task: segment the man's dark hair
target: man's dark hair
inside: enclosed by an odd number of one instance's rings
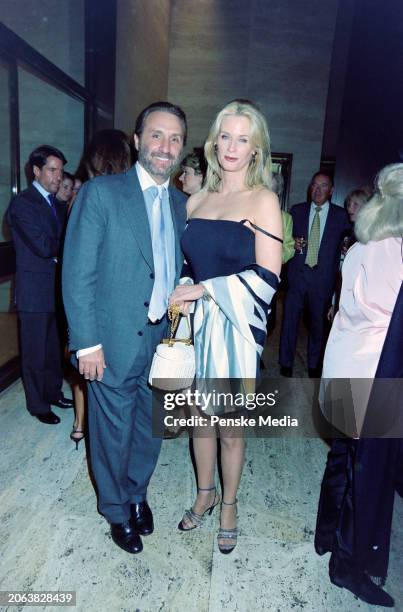
[[[334,184],[333,178],[328,172],[324,171],[319,171],[315,172],[311,179],[310,185],[311,184],[312,184],[316,177],[320,175],[324,176],[329,179],[331,185],[333,188]]]
[[[41,145],[31,152],[28,160],[28,164],[33,172],[34,165],[40,169],[45,165],[48,157],[52,156],[57,158],[61,160],[64,166],[67,162],[67,161],[62,152],[58,149],[54,147],[47,145]]]
[[[195,174],[202,175],[204,179],[206,175],[207,169],[207,163],[204,157],[203,148],[197,148],[195,147],[192,153],[186,155],[181,164],[181,168],[184,169],[185,166],[187,166],[194,169]]]
[[[138,117],[136,121],[134,133],[139,137],[140,137],[143,131],[145,122],[147,118],[151,113],[160,111],[161,112],[166,112],[174,115],[179,118],[182,124],[184,131],[183,140],[183,144],[186,145],[187,133],[187,123],[186,116],[183,110],[178,106],[165,101],[160,101],[151,104],[144,109],[143,110]]]
[[[76,173],[80,180],[85,181],[94,176],[107,175],[122,173],[128,170],[132,164],[132,150],[130,145],[128,136],[122,130],[114,129],[104,129],[95,133],[85,150]]]

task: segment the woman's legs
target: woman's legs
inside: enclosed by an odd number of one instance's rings
[[[217,459],[217,433],[215,427],[196,427],[193,428],[193,448],[197,472],[197,480],[198,490],[196,499],[192,507],[192,512],[198,515],[202,515],[210,507],[217,502],[218,498],[215,487],[215,471]],[[186,512],[180,524],[186,530],[197,526]],[[201,416],[196,408],[190,407],[190,413],[195,416]]]
[[[221,447],[221,462],[223,481],[223,502],[221,513],[221,529],[236,529],[236,498],[244,462],[244,452],[245,444],[240,427],[220,427],[219,431]],[[217,430],[213,427],[194,427],[193,432],[193,447],[197,472],[198,493],[191,510],[198,515],[202,515],[210,507],[217,502],[218,497],[214,486],[217,457]],[[185,530],[195,527],[195,523],[186,512],[181,523]],[[226,539],[222,543],[229,543],[233,545],[233,541]],[[193,415],[193,408],[189,410]]]
[[[198,491],[196,500],[193,506],[193,510],[198,514],[203,514],[204,511],[213,504],[216,493],[215,489],[211,490],[215,482],[215,471],[217,455],[217,441],[215,431],[211,432],[215,435],[204,437],[199,437],[195,427],[193,434],[193,447],[197,470]]]
[[[237,493],[241,478],[244,461],[245,442],[240,428],[232,427],[220,427],[221,456],[221,460],[223,483],[223,489],[220,525],[220,530],[235,530],[237,525]],[[220,549],[230,548],[231,550],[236,544],[236,531],[233,538],[226,538],[219,534],[218,541]]]
[[[85,413],[86,395],[85,382],[81,381],[75,383],[72,385],[73,391],[75,410],[75,418],[74,422],[73,431],[71,435],[73,439],[82,439],[85,427]]]

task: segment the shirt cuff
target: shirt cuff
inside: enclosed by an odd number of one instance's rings
[[[102,344],[99,344],[94,346],[78,350],[76,353],[77,358],[79,358],[83,356],[91,353],[102,348]]]

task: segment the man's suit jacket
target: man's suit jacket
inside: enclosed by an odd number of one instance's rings
[[[72,209],[67,228],[63,260],[63,297],[69,328],[69,347],[73,351],[102,344],[107,366],[103,382],[116,387],[123,382],[140,347],[144,330],[148,320],[148,309],[154,282],[154,268],[151,235],[144,198],[140,186],[135,167],[123,174],[98,177],[87,182],[81,189]],[[183,260],[179,240],[186,221],[185,196],[175,188],[169,187],[171,210],[175,234],[175,253],[176,275],[178,280]],[[167,258],[174,255],[167,253]]]
[[[319,293],[323,296],[330,297],[333,292],[340,261],[341,243],[344,236],[351,228],[347,214],[343,208],[330,203],[326,223],[320,245],[317,266],[313,269],[315,276],[315,285]],[[290,211],[293,221],[293,233],[294,237],[304,236],[307,240],[309,236],[309,225],[310,203],[305,202],[293,206]],[[305,262],[307,247],[304,247],[304,254],[295,253],[294,257],[288,262],[288,281],[290,288],[301,282],[301,272]]]
[[[11,228],[16,255],[16,303],[18,311],[33,312],[55,312],[55,281],[57,265],[55,259],[58,255],[66,217],[66,208],[64,204],[56,201],[56,209],[57,215],[55,216],[47,201],[33,185],[12,199],[8,211],[8,221]]]

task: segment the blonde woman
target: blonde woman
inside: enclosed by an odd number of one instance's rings
[[[350,222],[354,225],[356,221],[358,213],[363,205],[365,205],[371,196],[372,195],[369,189],[362,188],[353,190],[347,195],[345,204],[346,210],[349,216]]]
[[[266,120],[260,111],[249,101],[235,100],[224,107],[215,118],[205,145],[205,156],[208,164],[206,180],[203,189],[189,198],[187,205],[188,224],[182,239],[182,247],[187,261],[186,276],[171,296],[171,303],[178,303],[185,314],[195,302],[194,335],[197,376],[198,380],[213,379],[255,379],[266,332],[266,320],[270,302],[277,288],[282,260],[282,222],[278,198],[271,190],[270,140]],[[187,531],[199,527],[204,513],[212,510],[221,501],[214,484],[217,459],[217,438],[220,439],[223,485],[218,545],[221,552],[228,555],[237,544],[237,492],[241,477],[244,458],[244,438],[228,427],[220,427],[207,436],[194,428],[193,434],[198,483],[198,493],[191,509],[186,511],[178,526],[180,530]]]

